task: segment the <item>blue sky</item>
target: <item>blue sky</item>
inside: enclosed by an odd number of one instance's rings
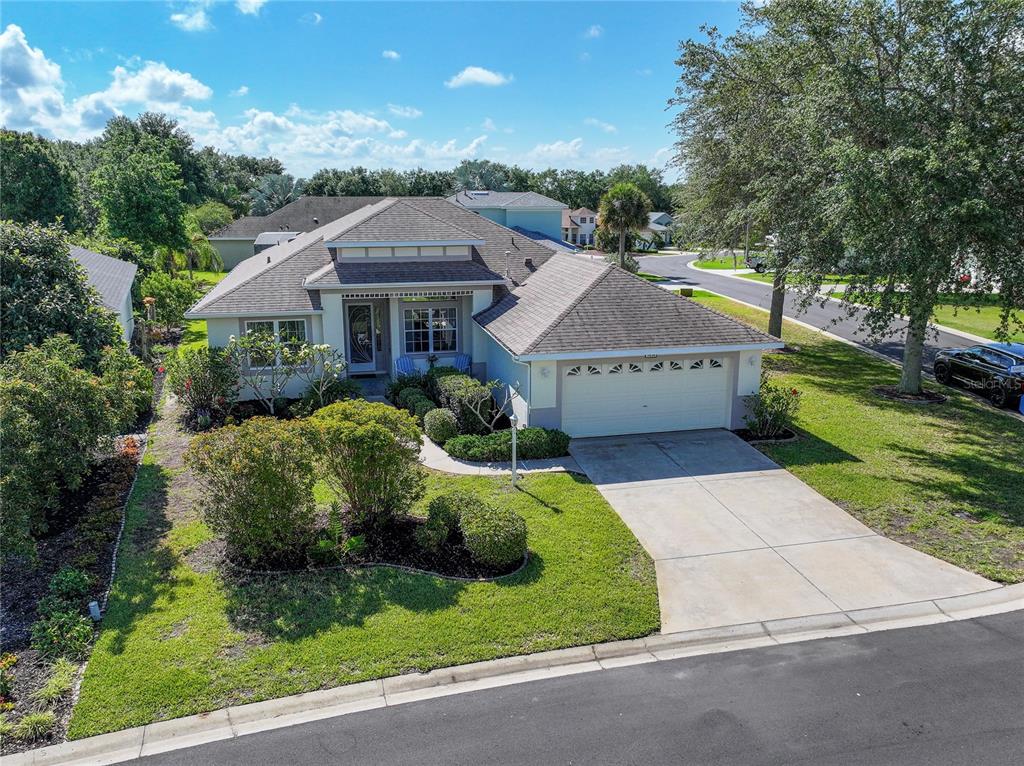
[[[276,155],[295,174],[308,175],[320,167],[451,167],[464,158],[485,158],[532,167],[607,168],[622,161],[665,165],[673,139],[665,104],[675,88],[678,41],[698,36],[701,23],[732,31],[739,17],[736,3],[547,2],[407,3],[289,2],[285,0],[241,0],[177,2],[26,2],[6,0],[1,18],[2,122],[8,127],[79,140],[97,135],[111,114],[158,110],[174,115],[200,142],[226,151]]]

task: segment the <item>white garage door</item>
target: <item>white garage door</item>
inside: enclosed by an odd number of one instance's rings
[[[729,426],[730,392],[729,358],[722,356],[695,356],[649,361],[586,363],[562,367],[562,429],[572,436],[580,437],[724,427]]]

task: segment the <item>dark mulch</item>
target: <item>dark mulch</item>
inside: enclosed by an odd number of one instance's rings
[[[924,404],[924,405],[944,403],[949,398],[940,393],[924,389],[918,394],[910,394],[899,391],[898,386],[884,385],[876,386],[871,389],[873,393],[884,398],[894,401],[913,404]]]
[[[746,442],[755,442],[766,441],[781,442],[793,440],[799,436],[796,432],[790,429],[785,429],[778,434],[768,436],[757,434],[746,428],[743,428],[732,431]]]
[[[51,674],[51,663],[42,657],[38,652],[29,649],[18,652],[13,692],[14,708],[6,713],[8,721],[17,721],[26,714],[44,708],[33,697],[34,693],[45,685]],[[46,736],[31,742],[18,741],[11,737],[5,737],[0,748],[0,754],[6,755],[32,748],[38,748],[64,741],[64,733],[72,708],[72,695],[69,693],[53,703],[48,703],[45,708],[55,713],[56,724]]]
[[[500,570],[476,563],[457,535],[435,552],[425,550],[416,542],[415,532],[424,522],[420,519],[409,516],[394,522],[387,531],[366,536],[368,543],[359,553],[350,553],[336,559],[314,561],[308,558],[289,562],[276,562],[265,569],[253,570],[243,564],[232,563],[226,556],[223,561],[228,571],[238,576],[311,572],[341,565],[357,566],[372,564],[384,564],[402,566],[446,576],[470,579],[486,579],[498,577],[514,572],[522,565],[521,560]],[[221,552],[212,548],[205,552],[204,558],[217,555]]]

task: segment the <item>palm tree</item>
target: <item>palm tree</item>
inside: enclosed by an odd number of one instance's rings
[[[257,182],[255,187],[248,192],[252,204],[250,211],[252,215],[266,215],[299,198],[303,193],[305,185],[305,179],[295,179],[289,174],[269,174],[261,177]]]
[[[223,269],[223,262],[217,250],[211,245],[201,227],[198,220],[193,213],[189,211],[184,218],[187,243],[184,255],[191,280],[194,267],[207,271],[219,271]]]
[[[618,234],[618,264],[620,268],[625,268],[626,235],[630,230],[639,231],[648,225],[652,204],[648,196],[633,183],[623,182],[613,185],[600,200],[599,209],[600,227]]]

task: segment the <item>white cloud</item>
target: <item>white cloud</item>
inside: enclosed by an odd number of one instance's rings
[[[299,18],[302,23],[313,25],[319,25],[323,19],[323,16],[317,12],[311,12],[304,14]]]
[[[580,159],[583,142],[582,138],[576,138],[569,141],[560,140],[547,144],[538,144],[528,152],[528,157],[535,162],[563,162]]]
[[[587,28],[584,33],[583,36],[588,39],[594,39],[602,36],[604,31],[603,26],[595,24]]]
[[[593,117],[588,117],[583,120],[584,124],[597,128],[607,133],[614,133],[618,131],[616,126]]]
[[[400,60],[401,56],[400,53],[394,50],[387,49],[382,51],[382,57],[389,60]]]
[[[233,91],[231,93],[232,96],[239,97],[247,95],[249,92],[249,87],[243,84]]]
[[[673,147],[667,146],[666,147],[662,147],[657,150],[652,157],[651,164],[657,166],[667,163],[673,157]]]
[[[205,4],[202,3],[191,6],[185,11],[170,14],[170,21],[181,29],[190,32],[207,30],[211,28],[212,24],[205,10]]]
[[[470,85],[497,86],[503,85],[513,81],[514,77],[510,74],[509,76],[477,66],[468,66],[445,82],[445,86],[449,88],[458,88]]]
[[[64,86],[59,65],[47,59],[42,50],[30,47],[22,29],[10,24],[0,36],[0,68],[3,74],[0,89],[0,119],[8,128],[32,130],[57,138],[86,139],[100,133],[108,120],[128,106],[136,107],[137,111],[151,110],[164,112],[177,119],[188,129],[207,129],[216,124],[216,117],[211,111],[198,111],[187,102],[204,101],[212,96],[212,89],[188,73],[172,69],[162,62],[133,62],[126,66],[117,66],[111,73],[111,82],[105,89],[84,95],[68,103],[64,96]]]
[[[413,119],[422,116],[423,112],[418,108],[411,106],[406,106],[388,103],[388,111],[393,115],[404,118]]]
[[[616,164],[628,161],[631,155],[630,147],[626,146],[624,147],[603,147],[594,151],[592,157],[595,162],[600,165],[607,165]]]
[[[258,15],[261,8],[265,5],[268,0],[236,0],[235,5],[239,12],[248,15]]]
[[[497,126],[491,117],[486,117],[481,125],[481,129],[489,132],[493,132],[497,130]]]

